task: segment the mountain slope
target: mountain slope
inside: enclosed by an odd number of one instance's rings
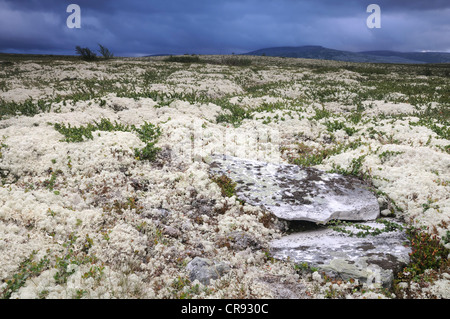
[[[369,55],[373,56],[388,57],[399,57],[404,58],[409,60],[413,60],[420,61],[426,63],[450,63],[450,53],[440,52],[407,52],[385,51],[365,51],[360,53]]]
[[[392,51],[380,51],[354,52],[331,49],[320,46],[302,46],[298,47],[275,47],[262,49],[246,53],[245,55],[255,55],[259,56],[264,55],[268,56],[287,57],[331,60],[353,62],[391,63],[403,63],[408,64],[412,63],[416,64],[431,63],[450,63],[450,53],[431,52],[419,53],[412,52],[408,53],[404,53]]]

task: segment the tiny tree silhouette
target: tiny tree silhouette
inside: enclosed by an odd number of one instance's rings
[[[102,58],[109,59],[110,59],[114,57],[113,53],[108,49],[100,44],[99,45],[99,49],[100,47],[99,53],[104,57]]]
[[[77,45],[75,50],[78,55],[80,55],[81,58],[86,61],[94,61],[98,59],[98,58],[95,52],[88,48],[83,48]],[[99,45],[99,49],[98,51],[104,59],[110,59],[114,57],[113,53],[108,49],[100,44]]]
[[[83,60],[88,61],[92,61],[97,59],[97,57],[96,53],[92,51],[88,48],[81,48],[80,46],[76,46],[76,48],[75,50],[78,55],[80,55]]]

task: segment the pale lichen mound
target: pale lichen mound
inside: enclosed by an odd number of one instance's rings
[[[414,66],[375,66],[310,60],[248,57],[250,65],[230,66],[223,63],[224,56],[204,57],[209,63],[169,63],[164,58],[114,59],[97,63],[55,58],[11,61],[0,69],[0,286],[3,298],[275,298],[281,295],[302,298],[346,297],[351,298],[392,298],[390,294],[356,281],[328,282],[317,272],[304,271],[292,262],[273,260],[268,253],[268,244],[284,235],[277,219],[259,206],[241,203],[236,196],[226,197],[209,174],[208,155],[219,154],[279,164],[305,163],[315,168],[369,177],[377,191],[378,201],[384,205],[383,210],[402,218],[411,225],[427,226],[446,244],[450,212],[449,142],[445,122],[434,118],[446,113],[449,79],[444,76],[419,77]],[[147,146],[136,131],[94,131],[91,138],[75,143],[63,141],[64,137],[53,126],[58,123],[81,128],[102,118],[125,125],[140,127],[147,122],[158,126],[162,132],[155,146],[161,150],[154,161],[141,160],[134,150]],[[230,270],[207,285],[190,280],[186,265],[196,257],[227,263]],[[439,297],[448,296],[448,268],[439,273],[432,269],[435,280],[426,293]],[[248,247],[235,241],[236,233],[249,235]]]

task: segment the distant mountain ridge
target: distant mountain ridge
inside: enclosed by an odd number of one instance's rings
[[[261,56],[263,55],[277,57],[286,57],[330,60],[352,62],[387,63],[423,64],[428,63],[450,63],[450,53],[440,52],[402,52],[382,50],[376,51],[353,52],[326,48],[321,46],[311,46],[288,47],[276,47],[261,49],[243,54]]]

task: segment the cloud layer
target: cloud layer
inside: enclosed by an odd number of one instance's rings
[[[320,45],[332,48],[355,51],[382,49],[405,51],[431,50],[436,51],[450,51],[450,2],[446,0],[410,1],[402,0],[397,1],[381,0],[375,2],[381,7],[381,29],[367,29],[366,22],[368,15],[366,8],[371,2],[352,0],[343,3],[332,0],[307,1],[295,0],[232,0],[222,1],[200,0],[154,0],[150,1],[84,0],[61,1],[57,0],[0,0],[0,52],[39,53],[73,54],[75,45],[94,47],[100,42],[118,55],[142,55],[162,53],[182,54],[186,53],[219,54],[241,53],[265,47],[278,46]],[[71,2],[81,6],[81,29],[69,29],[66,25],[67,14],[66,9]]]

